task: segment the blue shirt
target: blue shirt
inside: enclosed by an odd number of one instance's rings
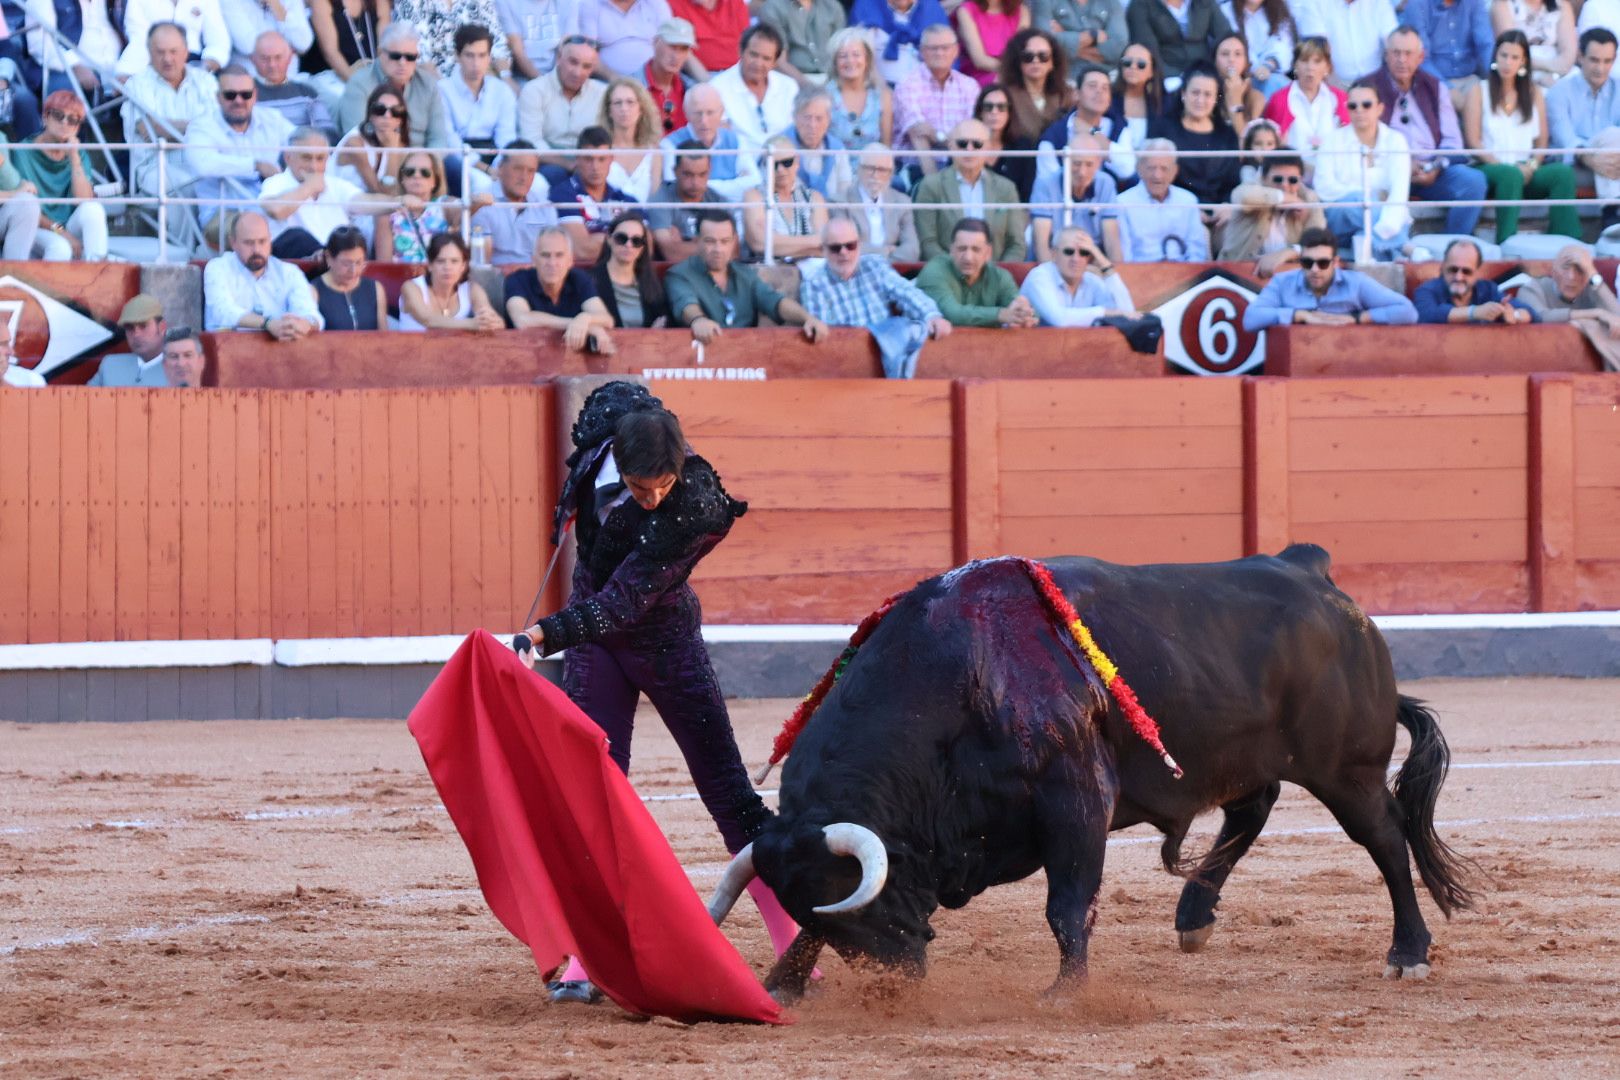
[[[1548,114],[1549,142],[1553,147],[1566,148],[1584,147],[1599,132],[1620,122],[1620,84],[1609,78],[1595,95],[1578,65],[1548,89],[1544,95]]]
[[[1417,312],[1412,302],[1360,272],[1341,268],[1337,270],[1324,295],[1319,297],[1306,286],[1304,270],[1287,271],[1276,275],[1267,283],[1259,297],[1247,307],[1243,320],[1244,329],[1253,332],[1270,327],[1290,324],[1297,310],[1313,310],[1328,314],[1354,314],[1366,311],[1370,322],[1387,325],[1405,325],[1417,322]]]
[[[1078,227],[1083,229],[1102,245],[1102,222],[1117,219],[1118,211],[1111,207],[1098,208],[1096,204],[1109,204],[1116,201],[1118,194],[1116,183],[1110,175],[1099,170],[1083,196],[1075,198],[1069,207],[1048,208],[1033,204],[1062,202],[1062,173],[1038,176],[1032,189],[1030,218],[1053,220],[1053,237],[1065,227]]]
[[[1494,54],[1494,36],[1487,5],[1479,0],[1456,0],[1449,6],[1442,0],[1409,0],[1402,12],[1402,17],[1421,37],[1425,53],[1424,68],[1445,80],[1471,75],[1483,76],[1487,71]]]
[[[476,97],[457,71],[452,77],[440,80],[438,86],[449,127],[457,139],[473,143],[492,142],[495,147],[503,147],[516,138],[517,99],[514,93],[502,80],[491,75],[485,77],[479,93]]]
[[[1448,323],[1450,313],[1454,308],[1443,277],[1437,277],[1426,282],[1415,290],[1412,300],[1418,314],[1418,322],[1428,324]],[[1507,303],[1516,308],[1531,312],[1533,322],[1541,322],[1539,314],[1527,304],[1520,303],[1517,299],[1505,301],[1496,282],[1486,279],[1480,279],[1475,282],[1469,304],[1474,305],[1489,303]]]
[[[638,204],[633,197],[612,185],[605,185],[604,196],[600,201],[586,193],[576,174],[571,173],[549,187],[548,200],[554,204],[558,219],[581,218],[588,232],[605,232],[614,218],[625,208]]]
[[[1131,297],[1118,273],[1103,277],[1089,271],[1083,276],[1077,288],[1070,292],[1055,262],[1047,262],[1034,267],[1026,276],[1020,290],[1021,294],[1029,300],[1044,325],[1062,327],[1090,327],[1110,309],[1128,312],[1135,308]]]

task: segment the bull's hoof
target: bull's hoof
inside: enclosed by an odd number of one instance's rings
[[[1386,964],[1383,974],[1383,979],[1390,980],[1420,981],[1427,978],[1431,970],[1431,966],[1426,962],[1404,963],[1396,963],[1392,962]]]
[[[1206,945],[1214,931],[1214,924],[1212,923],[1199,929],[1178,931],[1179,945],[1182,952],[1189,954],[1200,952]]]
[[[592,1005],[600,1003],[604,997],[603,992],[588,980],[567,980],[548,982],[547,987],[549,1000],[553,1004],[575,1004]]]

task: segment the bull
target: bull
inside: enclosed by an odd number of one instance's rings
[[[1329,553],[1313,545],[1294,545],[1279,553],[1214,564],[1123,566],[1088,558],[1054,559],[1046,566],[1161,728],[1163,743],[1187,771],[1179,780],[1134,730],[1062,628],[1052,622],[1019,559],[982,560],[921,583],[894,604],[799,736],[780,780],[780,813],[729,865],[709,908],[719,922],[754,875],[768,883],[803,930],[766,982],[781,999],[797,997],[822,947],[921,976],[936,907],[960,908],[985,889],[1046,871],[1046,916],[1061,953],[1056,990],[1084,977],[1109,832],[1146,822],[1163,832],[1162,863],[1187,878],[1173,920],[1182,950],[1197,951],[1210,937],[1223,884],[1263,828],[1285,780],[1311,792],[1376,862],[1393,904],[1394,930],[1384,975],[1424,978],[1431,939],[1416,897],[1408,852],[1443,914],[1472,905],[1468,865],[1435,834],[1434,813],[1450,754],[1433,712],[1398,692],[1386,644],[1377,628],[1329,576]],[[1218,807],[1225,814],[1216,843],[1194,866],[1182,861],[1181,845],[1195,817]],[[1411,748],[1391,786],[1386,783],[1399,723],[1410,733]]]

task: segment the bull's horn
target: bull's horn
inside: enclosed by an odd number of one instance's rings
[[[876,833],[860,824],[840,822],[825,826],[823,832],[828,850],[836,855],[845,855],[857,858],[862,865],[862,878],[856,889],[849,897],[835,904],[820,906],[813,909],[817,914],[840,914],[856,911],[870,904],[882,890],[886,882],[888,871],[888,856],[882,841]]]
[[[709,916],[716,926],[721,925],[747,886],[757,876],[753,861],[752,843],[748,843],[736,854],[725,871],[708,905]]]

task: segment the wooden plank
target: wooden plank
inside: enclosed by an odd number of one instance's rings
[[[148,434],[150,393],[126,391],[116,397],[115,440],[116,487],[116,550],[117,606],[112,636],[118,640],[147,640],[154,636],[147,618],[148,604]]]
[[[1370,614],[1497,613],[1527,611],[1530,597],[1528,569],[1522,560],[1469,563],[1441,562],[1416,562],[1392,564],[1358,564],[1335,559],[1331,573],[1337,585]]]
[[[1528,420],[1524,414],[1464,417],[1313,419],[1291,418],[1289,437],[1290,468],[1294,472],[1365,470],[1405,470],[1420,462],[1429,468],[1523,468],[1527,466]]]
[[[362,502],[360,519],[363,555],[361,586],[357,611],[358,632],[365,635],[389,635],[397,632],[394,627],[392,586],[393,566],[391,526],[391,464],[389,437],[389,393],[385,391],[358,391],[361,413]]]
[[[363,537],[363,505],[365,497],[362,426],[362,395],[354,392],[340,392],[332,396],[334,450],[332,463],[335,505],[336,533],[332,539],[334,575],[331,618],[342,635],[361,634],[360,608],[367,553]]]
[[[1242,397],[1244,462],[1242,477],[1242,492],[1244,523],[1244,553],[1278,552],[1289,543],[1295,508],[1290,499],[1288,439],[1290,418],[1289,391],[1286,381],[1252,378],[1244,380]]]
[[[1576,604],[1574,563],[1577,549],[1575,467],[1576,449],[1573,432],[1573,383],[1568,377],[1538,376],[1531,379],[1529,510],[1530,539],[1528,553],[1532,608],[1537,611],[1568,610]]]
[[[1289,415],[1297,420],[1321,418],[1516,415],[1526,412],[1526,378],[1520,374],[1495,376],[1406,376],[1395,378],[1288,379]]]
[[[517,596],[512,584],[512,489],[513,461],[520,453],[541,453],[540,448],[518,448],[511,439],[512,407],[507,395],[488,391],[475,391],[473,401],[477,412],[475,444],[479,525],[476,563],[482,587],[480,608],[472,624],[492,628],[518,629],[517,622],[525,616],[529,598]],[[522,605],[524,610],[512,611]]]
[[[707,623],[714,624],[827,623],[858,623],[887,597],[935,574],[937,570],[900,569],[857,573],[802,574],[778,576],[713,579],[694,583]]]
[[[33,642],[59,642],[61,554],[58,544],[61,526],[60,408],[53,394],[29,394],[28,448],[21,460],[27,473],[27,513],[26,558],[15,563],[28,579],[26,640]],[[0,461],[0,467],[12,467]]]
[[[907,569],[943,570],[953,564],[951,515],[949,511],[838,511],[751,511],[720,546],[698,566],[704,579]]]
[[[1577,588],[1582,610],[1612,610],[1620,608],[1620,560],[1585,560],[1577,563]]]
[[[450,626],[460,634],[482,625],[483,607],[480,477],[480,442],[478,399],[477,391],[466,389],[447,392],[449,451],[448,457],[450,504],[448,521],[450,529],[450,558],[447,567],[451,595]]]
[[[1604,404],[1576,403],[1573,414],[1573,439],[1578,450],[1575,456],[1575,484],[1579,487],[1607,486],[1620,483],[1620,406]]]
[[[180,506],[181,484],[180,395],[161,391],[146,392],[150,399],[150,416],[146,451],[148,455],[148,491],[147,552],[149,558],[147,620],[147,635],[154,639],[171,639],[180,637],[181,523]]]
[[[116,558],[119,509],[117,479],[119,463],[118,444],[118,402],[122,394],[114,390],[87,390],[88,420],[88,507],[86,569],[88,624],[87,640],[109,640],[115,637],[118,618],[120,586]],[[0,605],[0,619],[4,618],[4,605]],[[0,531],[4,530],[3,517],[0,513]],[[5,426],[0,423],[0,436]]]
[[[312,392],[276,393],[272,399],[271,457],[271,570],[270,584],[273,636],[280,638],[305,638],[310,636],[309,552],[312,540],[310,530],[308,468],[308,420]]]
[[[417,401],[418,427],[417,447],[420,477],[421,627],[420,633],[450,633],[459,629],[452,617],[451,565],[455,557],[451,536],[450,407],[445,391],[431,391],[420,394]]]
[[[1574,494],[1573,555],[1575,559],[1586,560],[1620,559],[1620,487],[1575,489]]]
[[[60,422],[58,451],[60,464],[59,497],[60,521],[57,545],[59,553],[58,620],[58,641],[90,641],[88,609],[89,437],[88,391],[63,387],[54,390]]]
[[[186,639],[208,638],[210,625],[210,591],[212,576],[211,510],[209,492],[210,415],[217,407],[213,394],[175,394],[179,410],[179,456],[177,462],[180,484],[179,637]],[[221,544],[219,554],[222,558],[228,555],[229,547]]]
[[[419,633],[422,625],[421,474],[417,447],[420,431],[417,415],[419,397],[413,392],[388,393],[388,442],[390,461],[389,535],[392,566],[391,593],[391,633],[402,635]]]
[[[250,391],[237,398],[236,527],[237,636],[242,638],[275,636],[274,613],[270,596],[271,562],[271,464],[273,396],[264,391]]]
[[[958,564],[997,553],[1000,547],[1000,518],[996,494],[1000,485],[999,430],[1001,412],[999,383],[981,380],[959,380],[953,387],[952,487],[953,519],[952,561]]]
[[[306,626],[308,635],[314,637],[336,636],[345,632],[336,617],[336,603],[338,567],[334,539],[342,525],[337,510],[335,392],[318,390],[305,397],[305,498],[307,590]]]
[[[244,405],[244,395],[225,392],[210,392],[198,398],[207,404],[206,492],[207,528],[212,550],[207,563],[206,589],[207,613],[204,636],[215,639],[229,639],[237,636],[238,617],[235,543],[237,539],[238,465],[237,458],[238,420]]]
[[[561,466],[556,455],[556,434],[552,419],[556,407],[549,387],[542,392],[521,389],[486,391],[503,396],[508,402],[511,446],[511,529],[507,538],[511,571],[511,614],[505,622],[514,630],[534,597],[553,550],[548,541],[552,513],[560,481]],[[560,606],[563,585],[560,568],[541,607],[543,614]]]
[[[29,438],[29,408],[31,395],[0,389],[0,549],[12,567],[0,575],[0,643],[24,643],[28,642],[29,594],[29,576],[27,572],[27,552],[30,544],[28,487],[33,456]]]
[[[1444,563],[1456,563],[1525,560],[1527,556],[1527,527],[1522,520],[1460,520],[1437,522],[1352,522],[1322,523],[1295,530],[1296,541],[1317,543],[1329,550],[1337,562],[1374,563],[1435,562],[1437,554],[1444,554]]]
[[[1000,488],[999,506],[1002,518],[1059,517],[1081,512],[1098,517],[1241,513],[1243,505],[1243,470],[1227,468],[1119,472],[1083,469],[1045,472],[1015,472],[1004,474]]]
[[[951,505],[952,441],[946,432],[935,438],[890,438],[884,435],[814,436],[786,439],[711,437],[702,439],[697,450],[718,469],[729,492],[758,509],[945,509]]]
[[[1243,514],[1235,512],[1227,514],[1114,516],[1082,516],[1004,519],[1002,530],[1003,551],[1036,558],[1082,554],[1126,564],[1217,561],[1240,557],[1243,553]]]
[[[677,414],[690,441],[702,452],[707,439],[717,437],[752,437],[783,438],[836,435],[880,430],[894,438],[942,436],[950,431],[950,384],[940,381],[792,380],[779,382],[717,383],[658,382],[654,389],[669,409]]]
[[[1005,429],[1062,429],[1078,434],[1094,427],[1213,427],[1240,424],[1240,385],[1238,380],[1185,378],[1169,380],[1100,379],[1002,382],[1001,426]]]
[[[1001,430],[999,454],[1003,473],[1049,470],[1083,466],[1095,469],[1120,470],[1149,470],[1181,468],[1242,468],[1243,458],[1243,435],[1241,426],[1235,423],[1229,426],[1170,428],[1095,428],[1082,431],[1049,429]]]
[[[1368,472],[1364,471],[1295,473],[1288,484],[1295,526],[1337,521],[1434,521],[1464,519],[1525,520],[1527,516],[1525,472],[1518,469],[1416,469]]]
[[[1614,373],[1575,376],[1575,403],[1578,408],[1586,406],[1599,406],[1611,411],[1620,411],[1620,374]]]

